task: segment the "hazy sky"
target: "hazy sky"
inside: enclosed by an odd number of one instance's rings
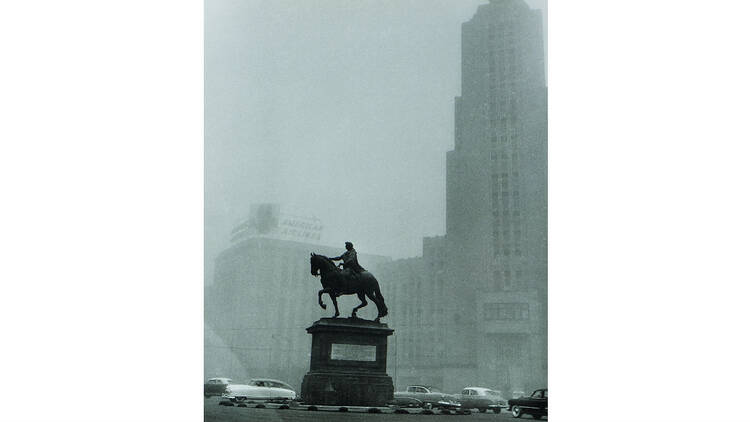
[[[228,245],[228,234],[233,224],[246,215],[251,202],[277,202],[305,210],[321,219],[325,227],[321,243],[343,247],[343,241],[352,241],[360,253],[382,254],[397,258],[421,255],[422,237],[445,233],[445,153],[453,148],[453,97],[460,95],[460,57],[461,23],[470,19],[483,0],[306,0],[212,0],[205,2],[205,159],[206,265],[210,273],[216,253]],[[546,8],[546,0],[527,1],[534,8]]]

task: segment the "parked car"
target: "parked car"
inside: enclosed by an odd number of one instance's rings
[[[251,379],[247,384],[231,384],[227,386],[222,397],[228,399],[233,402],[239,402],[247,400],[280,401],[288,401],[296,399],[297,395],[294,389],[290,386],[282,381],[271,379],[259,379]]]
[[[506,402],[503,398],[500,392],[488,388],[480,387],[467,387],[462,390],[459,400],[462,409],[471,409],[475,408],[479,410],[479,412],[486,412],[488,409],[500,414],[501,409],[506,406]]]
[[[531,414],[535,419],[539,419],[543,416],[547,416],[548,398],[548,389],[538,389],[533,392],[531,396],[508,400],[508,406],[514,418],[518,418],[525,414]]]
[[[443,393],[435,387],[420,385],[407,386],[407,391],[395,392],[393,401],[396,405],[419,406],[429,408],[457,409],[461,407],[456,397],[449,394]]]
[[[228,378],[209,378],[204,385],[204,397],[216,396],[220,396],[224,393],[226,386],[234,382]]]

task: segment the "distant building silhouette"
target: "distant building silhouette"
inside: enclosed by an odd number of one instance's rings
[[[343,246],[336,248],[315,244],[323,228],[319,220],[300,211],[276,204],[251,204],[249,216],[237,224],[231,232],[231,246],[220,253],[215,262],[214,283],[205,288],[204,309],[205,332],[204,341],[204,371],[206,377],[225,376],[242,383],[252,378],[264,377],[284,380],[299,390],[304,374],[309,370],[311,337],[304,329],[323,316],[330,317],[333,313],[333,307],[328,297],[323,298],[329,305],[327,310],[320,309],[317,303],[317,293],[321,286],[320,281],[310,274],[310,253],[314,252],[330,256],[340,255]],[[363,265],[377,266],[388,258],[361,253],[358,258]],[[338,298],[343,316],[348,316],[350,300]],[[364,317],[378,313],[372,304],[359,312]]]
[[[476,15],[462,26],[462,93],[455,101],[455,149],[447,153],[447,186],[446,235],[424,239],[423,257],[388,263],[378,270],[378,279],[398,289],[390,316],[391,326],[396,329],[390,363],[398,365],[393,374],[397,389],[412,383],[432,384],[453,392],[471,384],[513,391],[547,387],[547,109],[542,11],[530,9],[523,0],[495,0],[479,7]]]

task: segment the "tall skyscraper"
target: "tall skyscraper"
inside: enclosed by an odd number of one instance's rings
[[[488,384],[515,389],[546,385],[547,309],[547,111],[543,25],[541,11],[530,9],[523,0],[492,0],[489,4],[480,6],[475,16],[462,26],[462,92],[455,102],[455,149],[447,154],[447,198],[446,245],[452,265],[449,277],[466,288],[456,290],[460,297],[456,304],[465,309],[472,309],[463,322],[466,334],[462,343],[453,350],[454,357],[469,356],[477,363],[477,373]]]

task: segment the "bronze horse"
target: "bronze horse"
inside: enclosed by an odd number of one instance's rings
[[[318,300],[321,307],[326,310],[326,306],[322,301],[322,295],[327,293],[333,302],[335,309],[334,318],[340,316],[336,296],[356,294],[361,301],[361,304],[352,309],[351,318],[357,318],[356,311],[367,305],[366,296],[375,303],[378,309],[378,315],[374,321],[379,322],[381,317],[386,316],[388,311],[377,280],[370,272],[364,271],[355,279],[347,270],[341,271],[332,260],[322,255],[311,253],[311,274],[315,276],[320,275],[323,289],[318,291]]]

